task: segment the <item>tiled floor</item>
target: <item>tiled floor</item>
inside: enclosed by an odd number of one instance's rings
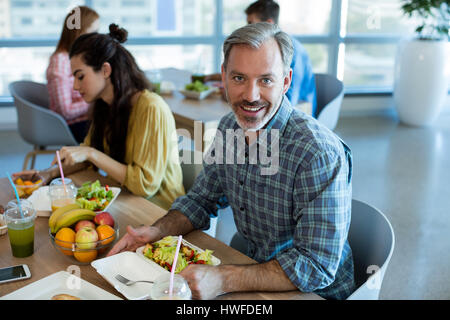
[[[425,128],[408,127],[401,124],[393,116],[345,117],[340,119],[336,131],[352,149],[354,158],[353,197],[365,201],[381,210],[391,222],[396,236],[395,250],[383,282],[380,299],[450,299],[450,164],[450,116],[447,112],[433,127]],[[20,140],[17,132],[0,132],[0,176],[4,176],[4,171],[14,172],[21,169],[25,154],[32,148]],[[37,162],[37,168],[45,168],[49,166],[53,156],[39,156]]]

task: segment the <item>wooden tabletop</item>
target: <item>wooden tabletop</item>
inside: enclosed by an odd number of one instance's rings
[[[38,217],[35,224],[35,235],[34,254],[26,258],[16,258],[12,256],[8,235],[0,236],[0,268],[21,264],[28,264],[32,275],[31,279],[0,284],[0,297],[59,271],[65,271],[70,266],[74,264],[69,258],[63,255],[53,247],[48,234],[48,218]],[[141,197],[135,196],[123,189],[119,196],[111,206],[109,211],[119,226],[119,235],[123,236],[126,232],[127,225],[135,226],[152,224],[167,212]],[[214,255],[221,260],[222,264],[251,264],[255,261],[223,243],[201,231],[197,230],[186,235],[185,239],[199,247],[214,250]],[[296,291],[288,292],[255,292],[227,294],[219,297],[221,299],[243,299],[254,300],[267,299],[271,300],[280,299],[297,299],[308,300],[321,298],[314,294],[307,294]],[[80,265],[81,278],[121,298],[126,299],[117,290],[98,274],[91,265]],[[91,170],[86,170],[70,176],[74,183],[78,186],[87,181],[94,181],[98,178],[103,184],[116,185],[116,183]],[[0,183],[0,205],[6,206],[7,202],[14,198],[13,192],[9,182],[6,178],[1,178]]]

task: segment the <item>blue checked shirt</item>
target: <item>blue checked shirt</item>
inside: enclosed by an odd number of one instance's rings
[[[242,132],[232,112],[221,119],[215,140],[204,160],[204,168],[187,194],[175,200],[171,208],[178,210],[187,216],[196,229],[209,229],[210,217],[217,215],[218,201],[231,206],[238,231],[247,241],[249,256],[259,262],[276,259],[293,284],[302,292],[313,292],[328,299],[346,299],[354,289],[353,260],[347,237],[351,216],[351,183],[352,167],[350,150],[337,136],[308,115],[293,109],[285,96],[279,109],[268,125],[269,133],[265,135],[261,134],[256,142],[249,147],[246,143],[237,143],[239,135],[227,139],[227,132]],[[254,152],[255,148],[265,150],[260,154]],[[219,155],[223,150],[222,162]],[[220,140],[226,141],[219,145]]]

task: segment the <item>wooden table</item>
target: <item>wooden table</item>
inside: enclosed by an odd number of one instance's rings
[[[74,264],[53,247],[48,234],[48,218],[38,217],[35,224],[35,235],[34,254],[26,258],[16,258],[12,256],[8,235],[0,236],[0,268],[20,264],[27,264],[30,268],[32,275],[31,279],[0,284],[0,296],[10,293],[40,279],[60,271],[64,271],[70,266]],[[119,227],[119,235],[123,236],[126,232],[126,225],[138,226],[142,224],[152,224],[167,212],[141,197],[135,196],[123,189],[109,210]],[[220,259],[223,264],[251,264],[255,261],[221,242],[200,231],[196,230],[186,235],[185,239],[201,248],[208,248],[214,251],[214,255]],[[267,299],[271,300],[280,299],[322,299],[314,294],[307,294],[296,291],[289,292],[256,292],[227,294],[219,297],[221,299],[247,299],[254,300]],[[89,265],[80,266],[81,278],[115,295],[126,299],[117,291]],[[107,183],[112,186],[117,184],[93,171],[87,170],[69,176],[77,186],[86,181],[94,181],[98,178],[103,184]],[[7,202],[15,197],[7,178],[1,178],[0,183],[0,204],[6,207]]]

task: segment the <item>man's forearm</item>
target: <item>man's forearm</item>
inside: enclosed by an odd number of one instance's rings
[[[195,229],[190,221],[184,214],[177,210],[170,210],[167,214],[155,222],[152,226],[159,229],[162,237],[170,235],[184,235]]]
[[[242,265],[224,265],[218,267],[222,276],[223,290],[225,292],[260,291],[284,291],[297,290],[297,287],[294,286],[281,267],[277,260],[271,260],[262,264]]]

